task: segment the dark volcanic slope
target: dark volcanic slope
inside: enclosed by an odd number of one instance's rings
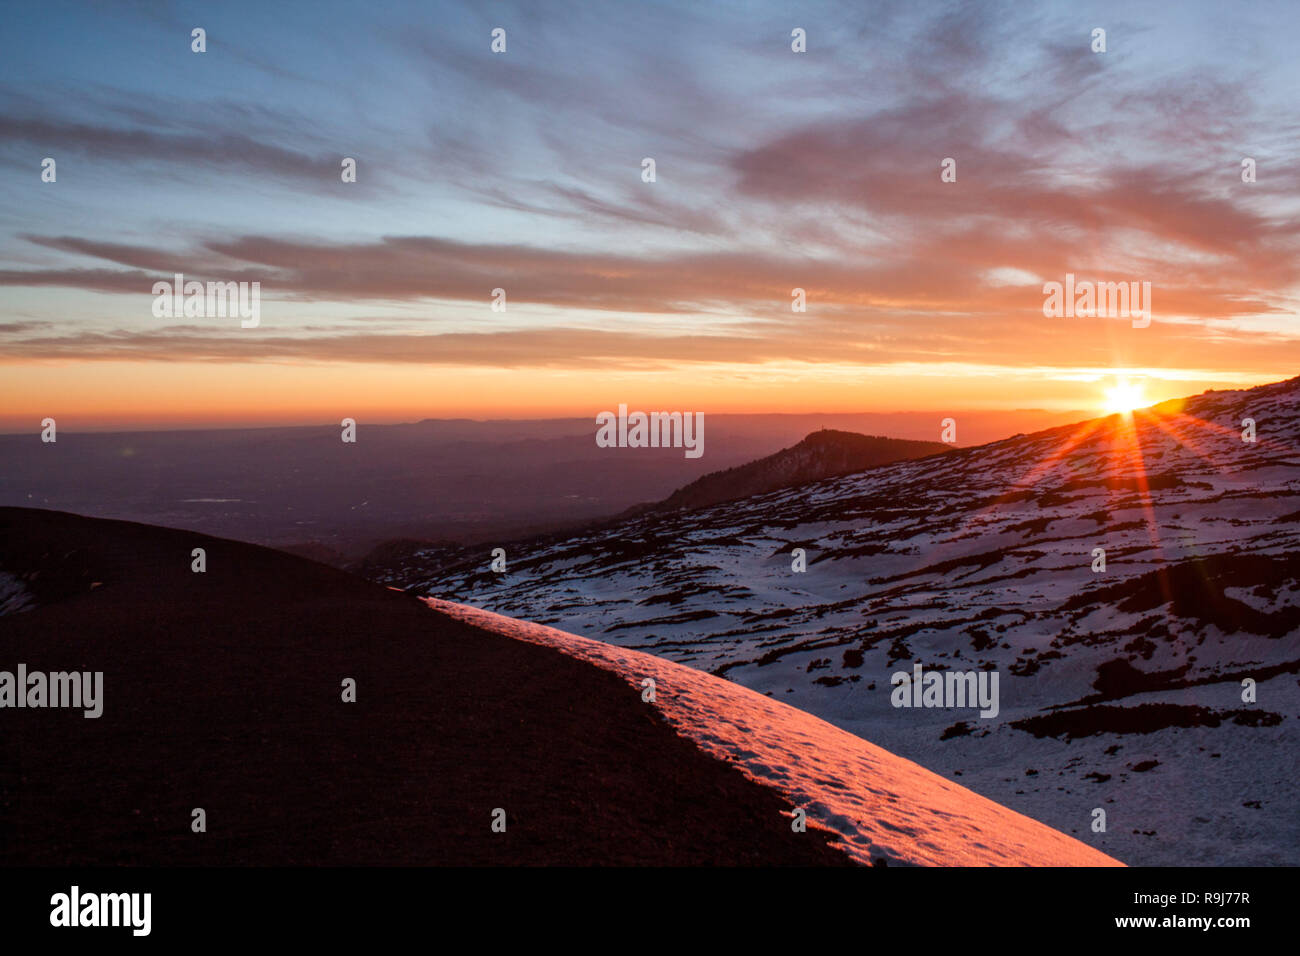
[[[0,508],[0,568],[22,579],[33,607],[0,616],[0,670],[104,670],[104,715],[95,721],[69,710],[0,709],[0,864],[415,864],[688,863],[841,864],[849,862],[816,831],[793,835],[782,799],[679,737],[617,676],[544,647],[491,634],[430,611],[416,599],[284,553],[180,531],[45,511]],[[491,812],[499,806],[509,813],[506,834],[490,832]],[[191,548],[207,550],[207,572],[190,572]],[[358,702],[341,702],[341,680],[356,678]],[[191,833],[191,810],[207,811],[208,832]]]
[[[699,508],[827,478],[835,477],[898,461],[907,460],[949,451],[950,446],[937,442],[896,439],[828,429],[822,429],[809,435],[795,445],[758,460],[703,476],[675,492],[664,501],[640,510],[658,510],[680,508]]]

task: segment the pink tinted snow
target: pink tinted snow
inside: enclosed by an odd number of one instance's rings
[[[963,866],[1119,866],[1124,864],[1069,836],[1000,805],[813,716],[725,680],[658,657],[573,635],[553,628],[446,601],[425,598],[430,608],[484,630],[546,646],[619,675],[640,691],[646,677],[654,680],[657,707],[672,727],[711,755],[734,765],[748,777],[783,794],[793,807],[803,807],[810,822],[840,835],[839,847],[864,865],[884,857],[892,864]],[[1089,807],[1079,806],[1081,823],[1090,822]]]

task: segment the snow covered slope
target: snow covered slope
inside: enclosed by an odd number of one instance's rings
[[[457,557],[431,552],[383,576],[386,582],[558,627],[709,671],[808,711],[1133,864],[1300,864],[1300,752],[1293,735],[1300,694],[1300,379],[1254,389],[1210,393],[1125,416],[1114,416],[688,512],[645,516],[583,534],[507,546],[508,572],[491,572],[489,548]],[[894,708],[890,676],[918,662],[928,670],[993,671],[1000,676],[1000,711],[989,719],[968,708]],[[1255,421],[1256,442],[1241,440],[1246,418]],[[1091,833],[1098,809],[1106,813],[1107,832]],[[794,571],[796,547],[806,550],[807,571]],[[1254,681],[1255,701],[1242,700],[1246,679]]]
[[[430,599],[430,607],[475,627],[552,648],[616,673],[640,689],[653,680],[656,705],[674,728],[716,758],[730,762],[748,777],[779,791],[807,814],[808,823],[840,834],[843,849],[861,863],[967,866],[1115,866],[1118,862],[1091,847],[999,805],[812,716],[721,679],[663,659],[466,606]]]

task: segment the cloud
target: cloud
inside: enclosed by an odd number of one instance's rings
[[[1054,280],[1069,271],[1099,279],[1153,281],[1166,314],[1213,318],[1291,309],[1273,290],[1278,283],[1295,281],[1300,264],[1281,247],[1267,247],[1269,235],[1289,235],[1289,228],[1251,233],[1248,214],[1233,216],[1209,203],[1145,205],[1139,188],[1120,226],[1133,225],[1163,240],[1190,243],[1189,235],[1199,237],[1199,216],[1219,212],[1228,236],[1241,231],[1237,246],[1225,249],[1219,241],[1205,240],[1231,267],[1143,259],[1135,252],[1120,270],[1094,249],[1084,248],[1055,220],[1020,238],[999,237],[980,225],[917,238],[862,261],[741,252],[681,253],[651,256],[537,248],[520,244],[468,243],[428,236],[387,237],[369,242],[328,243],[260,236],[205,241],[184,255],[157,248],[64,237],[31,238],[40,245],[129,266],[134,269],[71,268],[0,271],[0,285],[54,286],[138,294],[150,293],[153,282],[180,271],[198,280],[261,281],[263,295],[330,302],[446,300],[487,305],[495,288],[506,288],[508,302],[621,313],[722,313],[781,319],[794,327],[806,324],[790,313],[791,289],[804,288],[813,307],[846,306],[881,312],[925,311],[979,315],[997,312],[1034,313],[1042,308],[1041,288],[987,280],[991,269],[1011,269]],[[1123,204],[1113,193],[1108,203]]]
[[[122,128],[62,120],[0,116],[0,140],[28,145],[42,155],[76,154],[90,157],[97,161],[109,160],[126,163],[174,164],[188,169],[238,170],[271,175],[304,183],[332,184],[339,180],[340,156],[311,155],[272,144],[238,132],[162,132],[144,127]]]
[[[1166,323],[1132,331],[1127,321],[1098,319],[1045,320],[1041,317],[885,315],[866,320],[862,313],[848,308],[805,317],[802,327],[779,323],[695,334],[622,331],[562,326],[470,332],[377,332],[343,323],[288,330],[277,329],[264,310],[262,326],[248,331],[227,320],[143,330],[122,329],[59,334],[51,327],[11,330],[0,353],[5,361],[135,361],[244,363],[374,363],[501,368],[556,368],[618,371],[680,371],[693,365],[734,365],[883,366],[909,363],[1071,368],[1075,367],[1202,368],[1209,348],[1220,367],[1284,374],[1300,356],[1300,343],[1294,337],[1272,334],[1222,336],[1195,324]]]
[[[564,320],[530,317],[528,328],[433,335],[398,334],[345,325],[241,335],[200,328],[131,328],[66,337],[38,329],[11,329],[4,353],[36,359],[130,357],[216,361],[370,361],[630,367],[698,361],[805,362],[973,361],[1077,364],[1079,352],[1107,365],[1118,354],[1152,365],[1176,361],[1262,363],[1296,355],[1294,335],[1230,336],[1233,321],[1294,313],[1300,273],[1300,220],[1286,204],[1300,179],[1292,146],[1279,146],[1252,187],[1240,183],[1234,150],[1255,135],[1296,129],[1262,115],[1251,82],[1191,63],[1161,72],[1121,53],[1095,56],[1075,18],[1018,4],[963,3],[934,17],[899,2],[812,28],[809,56],[789,54],[784,13],[760,10],[741,27],[711,9],[609,21],[576,3],[560,19],[523,5],[500,12],[512,29],[509,56],[490,55],[482,10],[461,8],[453,37],[403,25],[397,76],[437,89],[439,97],[382,118],[407,131],[386,147],[408,184],[439,188],[410,194],[439,216],[439,234],[353,238],[356,223],[387,222],[382,204],[354,217],[295,222],[296,236],[260,219],[218,237],[216,224],[182,225],[185,243],[125,244],[110,237],[28,225],[23,239],[49,256],[49,265],[0,270],[0,285],[80,289],[140,296],[137,326],[146,326],[152,283],[178,272],[199,280],[260,281],[264,298],[371,308],[375,303],[452,302],[485,308],[498,286],[517,304],[567,310]],[[305,183],[337,183],[338,165],[301,111],[281,124],[259,104],[223,105],[211,131],[148,100],[103,113],[130,125],[0,115],[0,138],[127,163],[254,171]],[[1092,279],[1151,281],[1157,324],[1138,337],[1121,322],[1065,325],[1042,319],[1041,285],[1069,273]],[[617,331],[629,314],[699,327],[699,335]],[[639,183],[641,156],[660,158],[660,183]],[[957,183],[940,182],[940,160],[957,159]],[[809,312],[789,310],[794,287],[807,290]],[[1116,22],[1111,33],[1134,42],[1142,30]],[[392,43],[395,26],[374,26]]]

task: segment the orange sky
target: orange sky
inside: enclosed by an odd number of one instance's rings
[[[588,417],[624,402],[633,408],[711,412],[960,411],[978,409],[1040,408],[1104,413],[1108,390],[1119,377],[1104,370],[1071,371],[954,366],[861,368],[816,365],[704,366],[679,372],[595,372],[588,370],[458,368],[350,363],[325,365],[101,362],[6,365],[0,383],[0,428],[7,432],[36,431],[42,418],[52,416],[66,429],[327,423],[349,416],[365,422],[410,421],[428,417],[511,418]],[[1124,378],[1142,385],[1149,403],[1215,388],[1242,387],[1274,380],[1269,375],[1231,376],[1213,372],[1190,373],[1176,379],[1158,371],[1125,373]]]
[[[433,417],[588,417],[617,406],[708,412],[869,412],[1044,408],[1101,411],[1118,376],[1140,380],[1150,401],[1290,378],[1300,365],[1300,147],[1288,123],[1300,68],[1273,12],[1207,2],[1124,9],[1111,52],[1095,52],[1072,4],[1016,4],[1003,14],[902,4],[891,15],[845,6],[801,54],[791,50],[784,6],[687,4],[660,18],[615,3],[590,19],[533,17],[508,57],[491,54],[478,27],[441,30],[399,11],[376,11],[370,32],[319,19],[313,8],[277,10],[259,30],[230,29],[221,49],[198,58],[146,9],[102,10],[17,18],[0,33],[0,46],[23,86],[0,111],[0,430],[27,431],[53,415],[65,429],[405,420]],[[1046,315],[1045,285],[1066,278],[1150,286],[1151,322]],[[182,272],[188,281],[260,284],[259,326],[219,315],[159,313],[152,288]],[[111,30],[115,44],[88,47],[78,37]],[[58,158],[58,177],[43,179],[41,157]],[[355,182],[340,173],[341,155],[355,161]]]

